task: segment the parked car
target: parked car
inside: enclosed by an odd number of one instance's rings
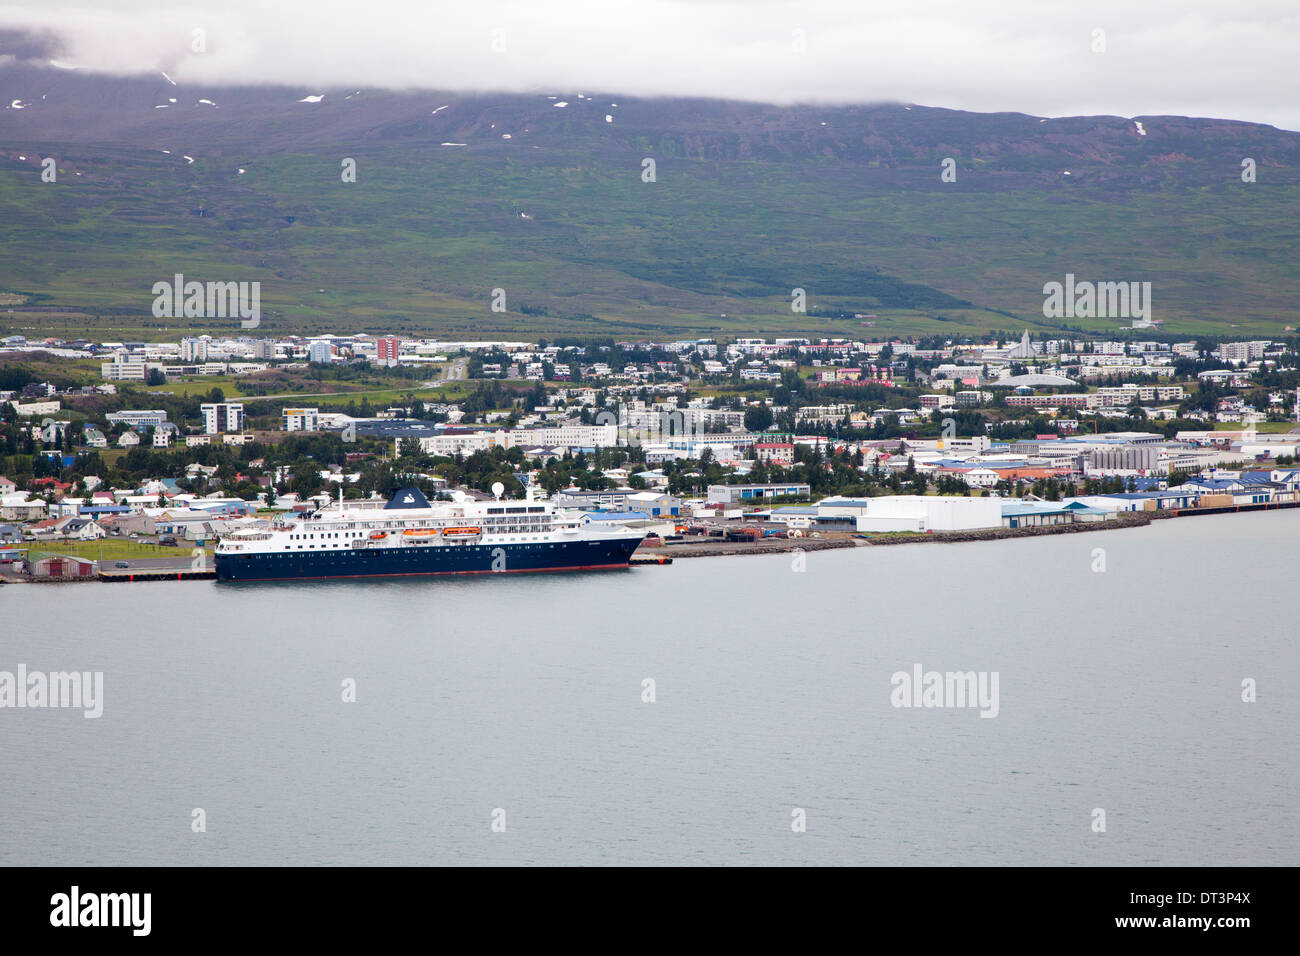
[[[177,545],[177,539],[170,536],[165,536],[158,539],[158,544],[164,546],[173,546]]]

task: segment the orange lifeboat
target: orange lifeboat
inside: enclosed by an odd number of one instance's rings
[[[407,529],[402,532],[403,536],[416,538],[436,536],[438,533],[437,529]]]
[[[443,532],[444,537],[456,538],[473,537],[481,534],[481,527],[448,527]]]
[[[370,533],[369,537],[370,540],[381,540],[387,537],[388,532],[378,531]]]

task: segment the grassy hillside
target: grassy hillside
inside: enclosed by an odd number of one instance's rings
[[[28,118],[5,115],[0,135],[0,291],[24,296],[22,304],[0,304],[0,327],[13,331],[156,338],[185,323],[151,317],[152,284],[181,271],[187,279],[261,281],[267,333],[354,329],[467,336],[641,336],[792,332],[863,334],[862,322],[833,313],[873,313],[880,334],[1061,327],[1104,333],[1125,324],[1113,319],[1045,321],[1041,286],[1070,272],[1084,279],[1151,281],[1155,316],[1174,333],[1266,334],[1300,325],[1299,136],[1264,127],[1160,117],[1144,119],[1145,137],[1118,117],[1052,121],[895,107],[783,110],[746,104],[586,101],[561,111],[543,97],[469,98],[432,117],[427,102],[385,93],[360,113],[351,104],[304,119],[300,104],[232,103],[228,116],[138,117],[86,131],[73,122],[77,109],[29,122],[44,136],[66,131],[63,142],[32,142],[19,135]],[[58,183],[39,182],[41,155],[58,157]],[[1239,162],[1256,154],[1258,182],[1241,183]],[[809,315],[791,312],[791,289],[807,289]],[[340,182],[340,160],[357,160],[357,183]],[[939,181],[944,156],[957,160],[957,182]],[[506,314],[488,308],[494,287],[506,290]],[[642,182],[642,159],[655,158],[657,182]],[[239,323],[219,320],[198,327],[229,330]]]

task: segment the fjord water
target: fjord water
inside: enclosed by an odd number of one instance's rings
[[[789,556],[696,559],[622,572],[432,580],[226,585],[210,582],[0,587],[0,669],[104,671],[103,717],[87,720],[76,710],[0,709],[0,864],[1071,864],[1298,864],[1300,856],[1295,562],[1300,512],[1159,521],[1147,528],[995,542],[810,552],[800,573]],[[999,713],[891,706],[891,674],[924,670],[999,672]],[[1244,679],[1257,681],[1257,701],[1242,701]],[[203,808],[207,832],[192,832],[193,810]],[[342,701],[344,680],[356,680],[356,702]],[[792,830],[795,808],[806,811],[806,833]],[[643,702],[644,679],[654,679],[654,703]],[[1105,832],[1094,832],[1095,808],[1105,810]],[[504,810],[505,832],[492,831],[496,809]]]

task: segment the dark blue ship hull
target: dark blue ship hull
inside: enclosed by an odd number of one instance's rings
[[[601,569],[626,567],[641,539],[623,539],[499,545],[411,546],[395,548],[332,549],[306,552],[295,551],[261,554],[217,554],[215,558],[216,577],[223,581],[247,581],[352,577],[509,573]]]

